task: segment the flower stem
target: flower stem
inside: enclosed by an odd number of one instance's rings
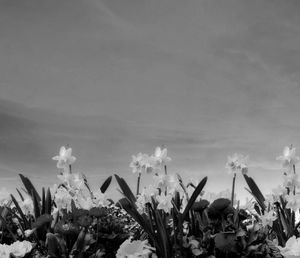
[[[141,177],[141,173],[139,173],[137,181],[137,191],[136,195],[138,196],[139,195],[140,181]]]
[[[293,164],[293,171],[295,175],[296,173],[296,171],[295,164]],[[293,195],[297,194],[296,193],[296,187],[294,184]]]
[[[232,184],[232,190],[231,199],[232,205],[234,205],[234,201],[235,187],[236,173],[234,173]]]

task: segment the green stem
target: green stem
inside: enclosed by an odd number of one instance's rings
[[[234,204],[234,199],[235,187],[236,173],[234,173],[232,185],[232,189],[231,200],[233,206]]]
[[[140,181],[141,177],[141,173],[139,173],[137,181],[137,191],[136,195],[138,196],[139,195]]]

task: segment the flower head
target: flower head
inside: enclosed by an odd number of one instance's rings
[[[29,214],[33,215],[34,213],[34,207],[33,202],[31,198],[32,197],[26,196],[23,201],[20,201],[19,204],[24,214],[28,215]]]
[[[293,148],[291,145],[290,147],[286,146],[283,151],[283,155],[276,158],[278,160],[282,162],[282,167],[288,169],[288,171],[291,171],[293,167],[300,159],[297,155],[296,157],[296,148]]]
[[[163,174],[158,174],[153,177],[155,182],[155,187],[161,189],[161,191],[165,192],[166,191],[169,193],[173,194],[175,191],[179,191],[180,190],[180,186],[179,182],[175,176],[171,174],[167,175]]]
[[[298,174],[290,173],[284,175],[284,180],[283,185],[284,187],[289,189],[292,190],[295,188],[300,187],[300,182],[298,178]]]
[[[163,147],[156,147],[154,155],[154,157],[155,161],[156,159],[157,165],[165,165],[166,163],[171,161],[171,158],[167,156],[167,148]]]
[[[72,156],[72,148],[70,148],[66,149],[65,146],[62,146],[60,149],[59,154],[58,156],[54,156],[52,159],[57,161],[57,168],[65,169],[66,168],[70,165],[74,163],[76,161],[76,157]]]
[[[10,245],[2,244],[0,244],[0,257],[6,258],[10,257],[11,253],[14,257],[20,258],[24,257],[27,253],[31,252],[32,248],[32,246],[31,242],[27,241],[21,241],[23,242],[17,241]]]
[[[54,199],[58,209],[60,210],[63,209],[67,209],[67,211],[71,211],[71,204],[72,198],[68,191],[63,187],[59,187],[61,188],[58,188],[54,196]]]
[[[226,167],[229,171],[229,173],[237,173],[235,172],[240,171],[244,174],[246,174],[248,169],[247,164],[248,156],[243,156],[242,154],[238,154],[236,153],[231,156],[228,156],[228,161],[227,159]]]
[[[99,190],[101,189],[98,189],[94,194],[94,200],[93,200],[95,208],[96,207],[106,207],[110,205],[110,203],[107,199],[106,195]]]
[[[272,210],[268,211],[270,212],[264,212],[266,213],[260,216],[261,222],[263,226],[268,226],[272,227],[273,223],[277,218],[277,217],[276,213]]]
[[[138,153],[135,157],[133,154],[132,158],[132,162],[130,164],[131,169],[132,167],[132,172],[135,173],[141,173],[145,172],[149,173],[153,171],[155,165],[155,161],[153,157],[146,154]]]
[[[157,210],[158,209],[164,210],[166,213],[170,213],[171,208],[173,207],[172,202],[172,196],[170,194],[164,195],[166,194],[162,192],[160,195],[156,196],[156,198],[158,202]]]
[[[143,241],[139,240],[133,241],[132,242],[130,237],[129,239],[125,240],[119,248],[116,255],[117,258],[147,258],[151,255],[153,250],[156,250],[150,246],[149,245],[147,240]]]
[[[286,208],[290,208],[292,210],[296,212],[300,209],[300,194],[294,194],[296,195],[289,194],[291,195],[286,195],[286,197],[285,198],[288,203],[287,202]]]
[[[6,189],[4,188],[3,187],[0,191],[0,207],[8,204],[10,199],[10,195]]]
[[[287,258],[299,258],[300,256],[300,238],[295,238],[297,237],[293,236],[292,237],[288,239],[284,248],[283,248],[280,246],[278,246],[282,255]]]

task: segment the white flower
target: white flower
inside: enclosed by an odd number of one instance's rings
[[[14,256],[19,258],[20,257],[24,257],[27,253],[31,252],[32,248],[32,244],[28,241],[24,241],[20,242],[21,241],[15,241],[10,247],[10,251]]]
[[[157,188],[156,188],[151,185],[148,185],[150,186],[144,188],[141,193],[138,197],[136,203],[137,207],[139,212],[142,213],[144,212],[146,203],[150,203],[152,202],[151,199],[157,195],[158,195],[159,192]]]
[[[58,179],[64,184],[66,184],[69,188],[71,183],[72,174],[67,171],[62,172],[60,175],[57,175]]]
[[[284,176],[284,180],[283,185],[285,188],[289,188],[291,192],[295,188],[300,187],[300,181],[298,179],[298,175],[293,173],[289,173],[285,175]]]
[[[152,172],[155,165],[155,161],[153,157],[146,154],[138,153],[137,156],[132,155],[132,161],[130,164],[131,169],[132,167],[132,172],[135,173],[141,173],[145,172],[149,173]]]
[[[116,255],[117,258],[147,258],[151,255],[153,250],[156,250],[150,246],[149,245],[147,240],[143,241],[139,240],[133,241],[131,241],[131,238],[130,238],[125,241],[122,244],[119,248]]]
[[[93,207],[95,206],[91,197],[89,196],[84,196],[80,194],[78,194],[76,198],[76,199],[75,203],[77,208],[88,210],[89,210]]]
[[[76,160],[77,159],[73,156],[72,155],[72,148],[70,148],[66,149],[65,146],[62,146],[60,149],[59,154],[58,156],[54,156],[52,159],[57,161],[57,168],[61,168],[63,169],[74,163]]]
[[[261,222],[263,226],[267,226],[267,225],[271,227],[272,227],[273,223],[277,218],[277,217],[276,213],[272,210],[268,211],[270,212],[264,212],[266,213],[260,216]]]
[[[248,169],[247,164],[248,156],[243,156],[242,154],[238,154],[236,153],[231,156],[228,156],[227,162],[226,165],[227,170],[228,168],[229,173],[237,173],[235,172],[240,171],[245,174],[246,174]]]
[[[8,191],[7,192],[6,188],[2,188],[0,192],[0,207],[8,204],[10,199],[10,195]]]
[[[21,241],[17,241],[10,245],[2,244],[0,244],[0,257],[3,258],[9,258],[11,253],[15,257],[20,258],[24,257],[27,253],[31,252],[32,248],[32,244],[28,241],[24,241],[20,242]]]
[[[105,193],[102,193],[100,189],[98,189],[94,194],[94,206],[97,207],[106,207],[110,205],[110,202],[108,201]]]
[[[170,213],[171,208],[173,207],[172,202],[172,196],[170,194],[164,195],[166,194],[162,192],[160,195],[156,196],[156,198],[158,202],[157,210],[158,209],[164,210],[166,213]]]
[[[289,194],[291,195],[286,195],[286,197],[285,198],[288,203],[287,202],[286,208],[290,208],[292,210],[296,212],[300,209],[300,194],[295,194],[297,195]]]
[[[291,146],[291,147],[286,146],[283,151],[283,155],[278,157],[277,156],[277,160],[282,161],[282,164],[283,168],[287,168],[289,170],[287,171],[291,171],[293,167],[300,159],[297,155],[296,157],[296,149]]]
[[[274,197],[274,202],[277,201],[281,200],[280,199],[279,197],[281,196],[285,196],[287,193],[287,189],[284,187],[280,185],[276,186],[278,187],[272,189],[273,199]]]
[[[29,214],[33,215],[34,213],[34,207],[33,202],[31,198],[32,197],[26,196],[24,199],[24,201],[20,201],[19,203],[21,210],[22,208],[23,213],[27,215]]]
[[[169,193],[173,194],[175,191],[179,191],[181,189],[180,186],[178,179],[173,175],[171,174],[167,175],[163,174],[157,174],[153,176],[155,183],[155,188],[157,188],[162,189],[160,190],[164,192],[166,191]]]
[[[10,246],[5,244],[0,244],[0,257],[7,258],[11,257],[10,256]]]
[[[158,165],[165,165],[166,163],[171,161],[171,158],[167,156],[167,148],[163,147],[162,148],[160,147],[156,147],[154,155],[154,157]]]
[[[292,237],[288,239],[284,248],[283,248],[280,246],[278,246],[282,255],[286,258],[300,258],[300,238],[295,238],[297,237],[293,236]]]
[[[27,238],[33,234],[36,230],[36,228],[32,229],[28,229],[24,231],[25,237],[27,237]]]
[[[60,210],[63,209],[67,209],[67,211],[71,211],[71,204],[72,198],[69,193],[64,187],[59,187],[61,188],[58,188],[54,196],[54,200],[58,209]]]

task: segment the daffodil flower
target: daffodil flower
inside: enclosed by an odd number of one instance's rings
[[[143,241],[139,240],[132,241],[132,239],[130,238],[126,240],[125,240],[119,248],[116,255],[117,258],[146,258],[150,257],[150,256],[155,249],[149,245],[147,240]]]
[[[74,163],[76,161],[76,157],[72,156],[72,148],[70,148],[66,149],[65,146],[62,146],[60,149],[59,154],[58,156],[54,156],[52,159],[57,161],[57,168],[61,169],[65,169],[66,168],[70,165]]]
[[[287,195],[285,197],[286,201],[288,202],[286,206],[286,208],[290,208],[292,210],[296,212],[300,209],[300,195],[299,193],[294,195],[293,194]]]
[[[267,226],[268,226],[272,227],[273,223],[277,218],[277,217],[276,213],[272,210],[268,211],[270,212],[264,212],[266,213],[260,216],[261,222],[264,227]]]
[[[171,159],[171,158],[167,156],[167,148],[163,147],[162,148],[160,147],[156,147],[154,155],[154,157],[158,165],[164,165],[172,160]]]
[[[284,248],[280,246],[278,246],[282,255],[286,258],[299,258],[300,256],[300,238],[295,238],[297,237],[293,236],[292,237],[288,239]]]
[[[283,168],[287,168],[289,173],[291,171],[293,167],[300,159],[297,155],[296,157],[296,148],[286,146],[283,151],[283,155],[276,158],[278,160],[282,162],[282,166]]]
[[[248,156],[244,156],[241,154],[236,153],[231,156],[228,156],[227,162],[225,167],[228,169],[229,173],[237,173],[235,172],[240,171],[245,174],[246,174],[248,169],[247,164]]]
[[[146,154],[138,153],[135,157],[133,154],[132,158],[132,162],[130,164],[131,169],[132,167],[132,172],[135,173],[141,173],[145,172],[148,173],[152,172],[155,165],[155,161],[153,157]]]
[[[158,203],[157,209],[162,210],[163,210],[167,213],[170,213],[171,208],[173,207],[172,202],[172,195],[169,194],[165,195],[166,194],[162,192],[160,195],[156,196],[156,201],[157,199]]]

